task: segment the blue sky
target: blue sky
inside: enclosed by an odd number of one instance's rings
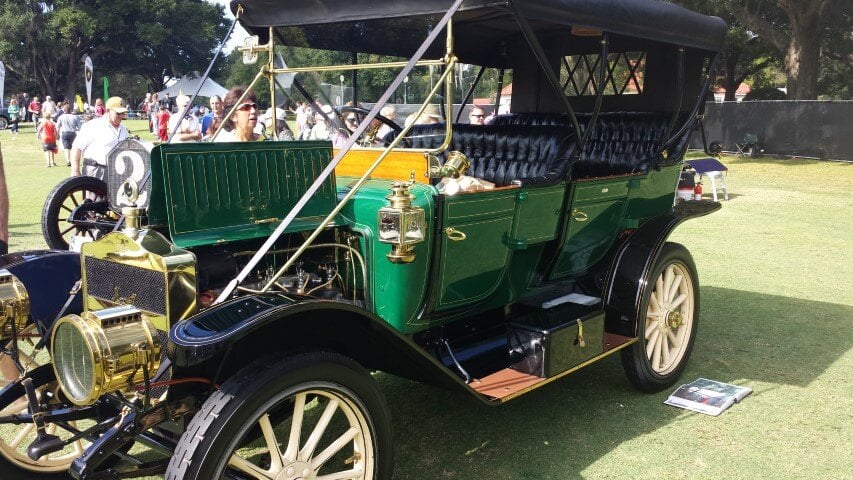
[[[231,36],[225,48],[225,53],[229,52],[236,46],[242,43],[243,39],[249,34],[238,24]],[[226,15],[229,21],[233,21],[233,16],[228,8],[230,0],[206,0],[210,3],[217,4],[225,6]]]

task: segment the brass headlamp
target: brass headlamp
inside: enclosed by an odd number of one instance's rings
[[[10,338],[14,327],[15,331],[19,332],[25,327],[29,317],[30,311],[30,301],[28,293],[22,282],[14,275],[7,270],[0,268],[0,340],[3,341]]]
[[[394,182],[391,187],[392,193],[386,197],[390,201],[390,205],[381,208],[378,213],[378,219],[379,227],[378,238],[380,242],[392,244],[392,250],[386,255],[392,263],[409,263],[415,260],[414,245],[424,241],[426,228],[425,211],[421,208],[412,205],[412,195],[408,192],[413,183],[407,182]]]
[[[89,405],[96,401],[101,395],[115,391],[131,391],[135,384],[143,381],[146,374],[152,377],[159,367],[161,355],[161,341],[157,330],[140,310],[131,306],[120,306],[102,310],[85,312],[79,316],[73,314],[62,317],[54,326],[51,339],[51,356],[55,373],[64,394],[76,405]]]

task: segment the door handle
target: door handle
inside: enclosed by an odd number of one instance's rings
[[[443,230],[447,236],[449,240],[456,241],[462,241],[467,238],[466,234],[461,231],[451,227],[447,227]]]
[[[572,212],[572,218],[577,221],[579,222],[583,222],[589,220],[589,216],[584,212],[577,209],[573,209]]]

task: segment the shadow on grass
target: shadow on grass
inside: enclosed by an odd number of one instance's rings
[[[36,238],[41,239],[43,238],[40,225],[29,223],[20,223],[18,224],[13,224],[9,225],[9,236],[12,241],[15,242],[22,239],[32,239]],[[32,231],[34,227],[36,230]]]
[[[498,408],[484,406],[462,394],[441,390],[388,376],[379,377],[392,409],[397,443],[395,479],[562,479],[581,478],[581,472],[620,444],[650,433],[676,419],[683,411],[661,404],[672,389],[652,395],[640,394],[627,383],[618,354]],[[747,383],[751,381],[807,386],[851,347],[853,307],[707,286],[702,289],[702,317],[696,347],[682,380],[686,382],[701,376],[723,381]],[[664,439],[649,436],[650,457],[667,448]]]

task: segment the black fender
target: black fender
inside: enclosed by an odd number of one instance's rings
[[[641,302],[648,284],[650,271],[662,247],[674,229],[685,220],[713,213],[721,208],[721,203],[709,201],[694,202],[681,202],[668,214],[652,218],[641,226],[620,245],[616,252],[607,277],[603,299],[605,314],[605,328],[607,332],[629,337],[636,337],[636,329]]]
[[[369,370],[377,370],[450,389],[462,388],[488,404],[488,399],[467,386],[464,381],[406,336],[401,334],[376,315],[356,305],[349,303],[274,293],[267,293],[241,297],[218,305],[173,325],[170,331],[167,353],[175,368],[175,377],[203,374],[214,376],[219,381],[256,360],[274,353],[319,350],[333,351],[351,358]]]
[[[76,252],[52,250],[37,250],[3,255],[0,259],[0,267],[7,270],[18,278],[24,285],[29,295],[32,321],[36,322],[42,334],[49,332],[57,316],[68,299],[73,286],[81,277],[80,254]],[[82,296],[79,291],[65,313],[78,313],[82,311]]]

